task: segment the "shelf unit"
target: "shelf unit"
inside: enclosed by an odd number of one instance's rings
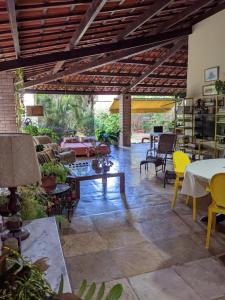
[[[220,153],[220,152],[224,151],[225,147],[225,95],[218,95],[216,98],[216,104],[215,123],[215,157],[218,157]]]
[[[205,96],[201,98],[201,106],[199,109],[198,102],[199,100],[195,101],[191,98],[178,99],[175,104],[175,131],[178,135],[178,139],[182,140],[182,143],[180,143],[179,148],[186,152],[196,155],[206,155],[210,153],[212,157],[219,157],[225,149],[225,95],[220,95],[216,96]]]
[[[193,98],[182,98],[184,99],[180,99],[175,102],[175,133],[177,134],[179,142],[179,148],[183,149],[186,153],[191,143],[193,143],[194,135],[194,130],[193,105]]]
[[[190,137],[190,141],[193,141],[193,127],[194,123],[193,116],[193,98],[183,98],[185,99],[180,99],[175,102],[175,132],[179,134],[179,135],[188,136]]]
[[[195,102],[194,115],[195,132],[194,137],[195,135],[195,142],[197,146],[198,144],[199,150],[199,158],[202,154],[202,156],[210,158],[215,156],[215,119],[216,105],[216,101],[215,96],[205,96]]]

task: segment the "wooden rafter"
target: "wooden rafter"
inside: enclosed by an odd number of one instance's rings
[[[128,25],[122,33],[115,40],[117,41],[122,40],[128,35],[137,29],[141,26],[146,22],[152,18],[164,8],[172,2],[174,0],[158,0],[155,4],[151,5],[149,9],[147,9],[144,13],[139,16],[137,20]],[[57,73],[61,68],[65,61],[60,61],[59,63],[58,61],[53,71],[53,74]],[[92,20],[91,19],[89,15],[90,15],[88,11],[84,17],[85,22],[84,23],[88,20],[91,22],[94,18],[93,8],[89,7],[91,8],[91,14],[93,16]],[[92,58],[92,62],[93,62],[99,59],[99,58],[98,54],[96,57]],[[70,45],[69,49],[67,45],[66,51],[67,50],[71,49],[71,42],[71,40],[69,44]],[[103,2],[105,1],[100,1],[103,8],[104,3]],[[75,47],[74,41],[73,40],[72,43]],[[96,3],[95,8],[97,8],[97,4]],[[81,26],[82,28],[82,22],[81,24],[80,28]],[[86,15],[88,15],[87,19]],[[78,43],[80,39],[79,39],[77,43]]]
[[[171,35],[169,39],[164,38],[160,41],[158,36],[153,43],[148,44],[143,46],[135,47],[133,49],[129,49],[109,56],[96,61],[81,65],[78,63],[73,66],[73,67],[66,70],[53,75],[47,76],[39,80],[31,81],[29,84],[29,82],[25,85],[26,87],[40,84],[57,80],[65,76],[69,76],[69,75],[81,73],[85,71],[93,69],[104,65],[109,64],[122,59],[130,57],[136,54],[144,52],[148,50],[157,48],[160,46],[166,45],[170,43],[171,41]],[[187,36],[190,32],[191,34],[191,29],[187,30],[184,30],[182,36],[180,32],[180,37],[183,36],[181,37]],[[85,48],[80,50],[81,54],[85,52]],[[130,40],[124,44],[128,45]],[[101,46],[98,46],[97,49],[100,50]],[[123,40],[122,42],[118,42],[118,44],[124,43]],[[174,38],[177,38],[177,35],[175,35]],[[0,70],[1,68],[1,63],[0,65]],[[102,53],[101,51],[99,54]],[[149,41],[150,43],[150,38]],[[158,40],[157,42],[155,41]]]
[[[20,55],[20,50],[19,37],[17,25],[16,14],[15,4],[15,0],[7,0],[6,3],[9,16],[10,24],[11,31],[13,39],[14,47],[16,55],[16,57],[17,59]]]
[[[57,90],[48,90],[44,89],[42,90],[32,89],[28,89],[27,88],[26,93],[35,94],[61,94],[65,95],[65,93],[69,95],[119,95],[120,93],[120,91],[97,91],[93,90],[79,91],[69,91],[65,89]],[[165,96],[174,96],[174,92],[133,92],[132,95],[145,95],[150,96],[148,95]]]
[[[69,5],[74,5],[87,4],[91,3],[91,0],[77,0],[79,1],[73,0],[68,0],[66,1],[59,1],[51,3],[45,3],[41,4],[37,3],[32,3],[30,0],[30,3],[26,4],[16,5],[16,10],[19,11],[24,12],[34,10],[39,10],[47,8],[58,8],[65,7]]]
[[[129,59],[125,59],[120,62],[126,64],[139,65],[152,65],[156,62],[154,61],[138,60],[132,59],[133,58]],[[187,63],[168,62],[164,62],[162,66],[169,67],[174,67],[184,69],[188,68],[187,67]]]
[[[1,71],[23,67],[38,65],[68,59],[89,57],[101,54],[104,54],[116,51],[125,50],[130,49],[131,50],[135,48],[145,46],[146,50],[149,49],[156,44],[160,44],[173,39],[186,36],[192,32],[192,28],[187,28],[185,29],[177,30],[155,35],[148,37],[142,38],[142,37],[111,43],[107,43],[96,46],[74,49],[67,51],[63,51],[53,52],[49,54],[39,55],[31,57],[24,58],[20,58],[16,60],[12,60],[0,63],[0,71]],[[133,55],[136,53],[132,51]]]
[[[86,71],[88,72],[84,72],[80,75],[96,76],[109,77],[139,77],[143,74],[138,73],[128,72],[120,72],[116,73],[114,72],[96,71],[90,72],[92,71]],[[154,74],[150,74],[148,77],[148,78],[153,79],[157,79],[174,80],[186,80],[186,76],[174,75],[170,75]]]
[[[140,46],[133,49],[125,50],[119,53],[113,54],[99,60],[95,60],[85,64],[81,66],[79,62],[77,63],[72,67],[64,71],[62,71],[53,75],[47,76],[43,78],[32,81],[27,82],[24,84],[24,88],[25,88],[37,85],[54,81],[62,78],[66,76],[78,74],[84,72],[88,70],[90,70],[115,62],[125,57],[129,57],[135,55],[133,54],[141,53],[152,48],[152,49],[157,47],[161,44],[155,45],[155,44],[153,45],[155,46],[151,45]]]
[[[184,20],[198,11],[203,7],[213,1],[211,0],[199,0],[194,3],[194,4],[190,6],[186,9],[180,13],[176,15],[166,22],[155,31],[155,33],[161,32],[168,29]]]
[[[140,27],[146,22],[148,21],[156,15],[167,6],[174,1],[172,0],[156,0],[154,4],[149,7],[149,9],[146,9],[144,13],[138,17],[135,21],[129,24],[128,25],[125,29],[116,39],[116,40],[120,40],[124,38],[136,30]]]
[[[131,85],[124,83],[118,83],[120,82],[114,83],[108,83],[102,82],[104,83],[84,82],[71,82],[67,83],[61,82],[52,82],[49,86],[59,87],[66,86],[66,88],[77,87],[86,87],[90,86],[95,87],[128,87]],[[177,89],[182,89],[186,88],[186,85],[182,85],[166,84],[165,85],[161,84],[150,84],[147,83],[143,84],[139,84],[139,87],[156,88],[160,88],[160,89],[164,88]]]
[[[167,53],[160,58],[159,59],[154,65],[150,66],[146,69],[144,74],[135,80],[125,91],[125,92],[129,92],[131,90],[139,84],[151,74],[161,65],[163,64],[163,62],[170,58],[173,55],[179,50],[187,43],[187,39],[183,39],[175,43],[175,44]]]
[[[82,19],[80,25],[76,31],[74,33],[65,49],[65,51],[71,50],[72,49],[79,43],[83,36],[90,26],[97,15],[105,4],[107,0],[94,0],[89,7]],[[53,70],[53,74],[57,73],[61,68],[63,65],[65,61],[61,61],[57,62]]]

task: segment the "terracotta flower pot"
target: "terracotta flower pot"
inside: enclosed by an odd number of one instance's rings
[[[42,186],[46,192],[50,192],[54,190],[56,187],[57,186],[56,177],[52,175],[53,176],[43,176],[42,179]]]

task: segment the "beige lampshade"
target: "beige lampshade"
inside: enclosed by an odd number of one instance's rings
[[[44,113],[43,106],[39,106],[38,105],[34,106],[26,106],[26,115],[29,116],[44,116]]]
[[[0,136],[0,187],[15,187],[19,186],[28,185],[36,182],[40,182],[41,178],[40,170],[34,145],[32,136],[28,134],[6,133],[7,134],[1,133]]]

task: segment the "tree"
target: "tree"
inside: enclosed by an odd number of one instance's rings
[[[52,128],[59,128],[63,132],[64,132],[70,129],[78,130],[85,133],[88,131],[90,133],[94,133],[93,101],[93,97],[91,98],[87,96],[75,95],[36,95],[36,105],[43,105],[44,109],[44,117],[39,118],[39,125]]]

